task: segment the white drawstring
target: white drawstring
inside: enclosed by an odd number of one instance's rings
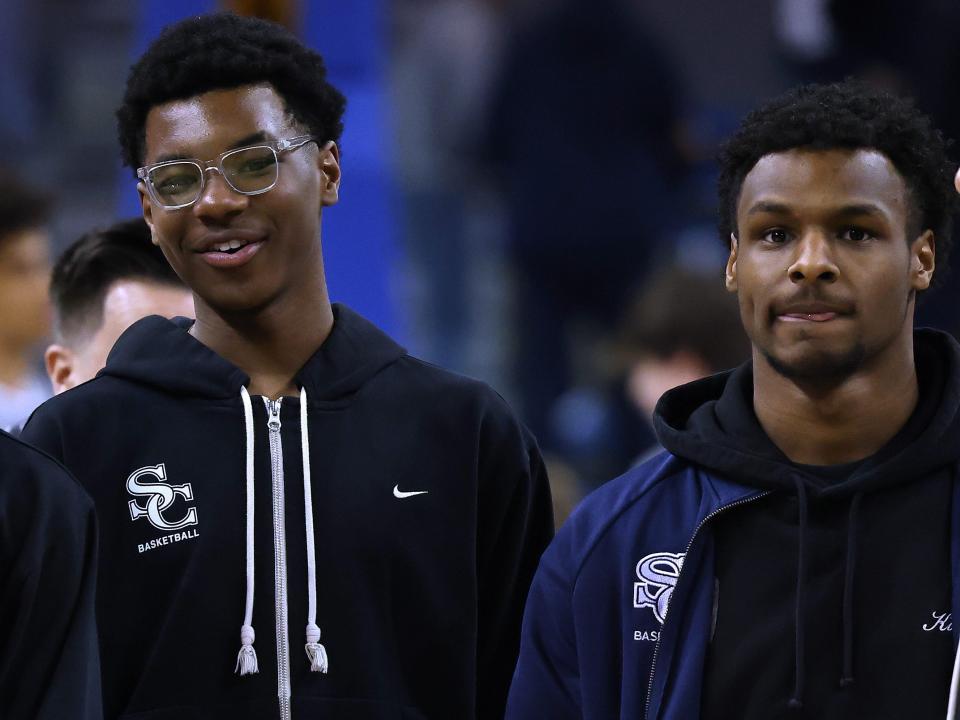
[[[241,387],[241,397],[244,407],[246,442],[246,597],[244,621],[241,630],[242,647],[238,655],[235,671],[242,675],[258,673],[258,663],[254,646],[255,634],[252,625],[254,590],[254,432],[252,404],[247,388]],[[325,647],[319,641],[322,633],[316,623],[316,566],[308,426],[307,421],[307,399],[305,389],[300,390],[300,417],[303,470],[308,582],[308,617],[305,648],[311,671],[324,673],[328,672],[328,659]]]
[[[328,659],[325,647],[319,642],[321,635],[320,629],[316,624],[317,605],[316,600],[316,566],[309,445],[307,399],[305,388],[300,389],[300,422],[304,491],[308,586],[308,620],[306,628],[306,641],[305,650],[310,663],[310,671],[328,673]]]
[[[254,436],[253,413],[250,397],[246,387],[241,387],[241,398],[244,405],[246,445],[246,594],[244,619],[241,631],[242,646],[239,652],[235,672],[244,675],[258,672],[258,662],[253,644],[255,637],[252,621],[254,594]]]
[[[955,657],[949,694],[947,715],[946,716],[947,720],[955,720],[957,716],[958,685],[960,687],[960,644],[958,647]]]

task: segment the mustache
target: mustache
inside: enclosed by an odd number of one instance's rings
[[[771,305],[771,312],[773,316],[792,313],[831,312],[839,314],[851,314],[854,310],[854,302],[841,295],[815,290],[805,290],[774,301]]]

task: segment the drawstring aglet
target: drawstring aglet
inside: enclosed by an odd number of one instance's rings
[[[789,709],[795,711],[801,710],[804,704],[797,698],[791,698],[787,704]]]
[[[840,678],[840,687],[843,688],[849,687],[850,685],[854,684],[854,678],[851,676],[845,676]]]
[[[319,643],[321,633],[319,627],[313,623],[309,623],[306,629],[306,637],[307,641],[305,648],[307,656],[310,661],[310,670],[313,672],[320,672],[326,674],[328,671],[328,659],[325,647]]]
[[[239,672],[240,676],[256,673],[258,673],[258,663],[256,653],[253,644],[255,637],[253,626],[244,625],[241,630],[242,647],[238,654],[237,662],[235,672]]]

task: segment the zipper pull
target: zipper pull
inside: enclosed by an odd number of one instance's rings
[[[279,432],[281,428],[280,412],[282,397],[281,397],[276,400],[270,400],[265,398],[269,415],[268,418],[268,429],[272,432]]]

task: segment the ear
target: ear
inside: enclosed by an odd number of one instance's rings
[[[341,173],[338,146],[332,140],[320,149],[318,162],[321,173],[320,199],[323,207],[331,206],[337,203],[339,199],[339,187],[341,179]]]
[[[737,292],[737,268],[738,246],[738,240],[734,233],[730,234],[730,249],[725,271],[725,283],[726,289],[730,292]]]
[[[959,168],[955,176],[955,187],[959,193],[960,191],[960,170]]]
[[[151,232],[151,240],[154,245],[159,245],[152,217],[152,203],[143,181],[137,183],[137,189],[140,199],[143,217]]]
[[[914,290],[920,291],[928,289],[932,281],[935,269],[935,245],[934,236],[932,230],[925,230],[911,245],[911,283]]]
[[[44,352],[45,367],[55,395],[72,388],[77,384],[74,376],[75,360],[73,352],[68,348],[58,344],[51,344]]]

